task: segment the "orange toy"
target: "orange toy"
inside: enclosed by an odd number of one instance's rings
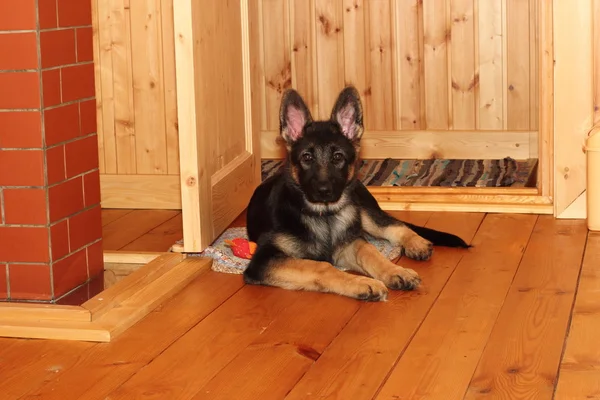
[[[236,238],[232,240],[225,240],[225,244],[229,246],[236,257],[247,259],[251,259],[257,247],[256,243],[250,241],[246,239]]]

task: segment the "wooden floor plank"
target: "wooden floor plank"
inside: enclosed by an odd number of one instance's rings
[[[281,312],[302,298],[299,293],[282,289],[262,286],[251,286],[247,285],[205,319],[198,324],[151,363],[109,396],[110,400],[128,400],[138,398],[161,400],[166,399],[190,399],[206,384],[265,331]],[[241,281],[241,276],[237,275],[229,278]]]
[[[420,226],[425,226],[431,217],[435,213],[426,211],[388,211],[389,214],[402,221],[405,222]]]
[[[418,399],[425,398],[450,400],[462,399],[499,313],[524,251],[537,218],[535,215],[501,215],[495,214],[486,216],[473,241],[475,247],[465,254],[437,300],[375,399]]]
[[[597,334],[600,330],[600,308],[598,304],[600,297],[600,232],[589,232],[581,274],[569,332],[564,354],[561,363],[558,382],[554,400],[600,399],[600,341]]]
[[[63,372],[73,367],[82,355],[98,344],[87,342],[37,340],[17,339],[2,339],[0,345],[9,342],[13,344],[0,354],[0,400],[13,400],[20,399],[28,393],[39,388],[45,383],[54,379]]]
[[[120,249],[123,251],[137,252],[140,251],[167,251],[179,240],[183,238],[183,229],[182,214],[178,213],[177,215],[153,229],[143,235]]]
[[[421,262],[405,259],[400,260],[402,265],[417,270],[423,279],[421,288],[414,292],[392,292],[387,303],[365,304],[294,388],[286,398],[290,400],[310,398],[371,399],[412,337],[461,258],[467,254],[469,250],[438,247],[430,261]],[[483,219],[483,214],[449,213],[436,213],[429,220],[428,227],[453,232],[470,242]]]
[[[121,218],[129,213],[133,211],[134,210],[124,209],[101,209],[102,226],[105,226]]]
[[[472,380],[465,399],[498,398],[515,399],[552,399],[564,340],[566,333],[580,270],[587,234],[586,220],[559,220],[549,216],[539,216],[522,261]]]
[[[107,395],[126,381],[136,372],[160,354],[197,323],[204,318],[241,288],[244,282],[238,277],[211,271],[207,271],[181,291],[177,296],[157,308],[145,318],[119,336],[112,343],[99,344],[80,355],[77,363],[40,388],[31,392],[24,399],[64,400],[69,399],[105,399]]]
[[[124,247],[158,226],[176,216],[180,212],[173,210],[135,210],[108,224],[103,229],[103,244],[104,250],[114,251],[120,250]]]
[[[258,338],[236,357],[206,385],[197,394],[193,399],[198,400],[207,398],[227,400],[282,399],[286,395],[353,316],[363,303],[352,299],[330,294],[300,292],[296,301],[279,315]],[[237,378],[234,384],[231,380],[232,375]],[[265,382],[277,382],[272,385],[265,385]]]

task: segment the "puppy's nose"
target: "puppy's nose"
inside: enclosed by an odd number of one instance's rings
[[[317,186],[317,189],[320,195],[323,196],[330,196],[332,193],[332,189],[330,184],[328,183],[322,183]]]

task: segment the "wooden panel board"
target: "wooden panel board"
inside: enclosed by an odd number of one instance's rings
[[[600,51],[594,51],[593,67],[594,93],[594,124],[600,123]],[[596,50],[600,45],[600,0],[593,0],[593,9],[592,13],[593,17],[593,45]]]
[[[474,0],[452,1],[450,6],[451,32],[450,50],[451,54],[451,83],[452,119],[454,129],[468,130],[476,128],[475,113],[475,92],[479,79],[475,63],[475,25]]]
[[[343,6],[341,0],[315,0],[315,14],[317,19],[316,28],[317,61],[318,87],[318,114],[313,112],[313,117],[328,119],[339,91],[344,87],[344,52],[343,29]]]
[[[112,71],[114,98],[114,124],[116,143],[117,173],[124,174],[135,174],[137,170],[136,157],[136,149],[134,93],[134,81],[131,39],[131,9],[127,3],[127,7],[124,0],[110,0],[110,13],[112,22],[110,28],[112,43]],[[132,11],[136,12],[135,6]]]
[[[344,80],[346,84],[351,84],[355,86],[361,95],[367,93],[367,72],[366,67],[368,63],[369,47],[367,33],[368,21],[365,19],[368,17],[367,10],[369,0],[343,0],[343,29],[344,61],[343,65],[344,69]],[[371,112],[366,110],[366,103],[363,107],[363,112],[368,114]],[[325,106],[330,108],[332,106]]]
[[[100,153],[100,174],[138,174],[179,175],[178,127],[175,79],[175,63],[173,17],[173,0],[151,0],[145,1],[111,0],[107,1],[94,1],[94,34],[96,70],[96,92],[98,107],[98,137]]]
[[[397,47],[395,51],[396,61],[396,71],[395,75],[396,83],[395,91],[397,100],[395,109],[396,117],[395,129],[417,130],[425,128],[424,113],[424,103],[423,36],[423,2],[419,0],[393,1],[394,11],[394,21],[395,25],[394,38]]]
[[[477,18],[478,46],[476,50],[478,55],[479,75],[478,85],[476,85],[477,95],[476,113],[478,124],[476,129],[485,130],[503,130],[504,113],[503,66],[503,22],[502,7],[504,0],[477,1],[478,9]]]
[[[479,131],[366,131],[361,140],[361,158],[366,159],[382,159],[386,158],[403,159],[453,158],[458,159],[502,159],[508,156],[518,159],[527,159],[532,155],[537,157],[537,147],[533,148],[531,144],[533,134],[537,142],[537,132],[517,131],[512,132],[494,131],[483,132]],[[274,131],[269,132],[263,131],[261,137],[261,157],[267,159],[280,159],[285,157],[285,148],[279,141],[279,133]]]
[[[530,104],[530,48],[528,39],[530,34],[529,25],[530,20],[529,15],[529,2],[520,0],[507,0],[507,41],[507,78],[508,92],[507,103],[508,115],[507,128],[511,130],[529,130],[530,116],[529,108]]]
[[[266,123],[267,129],[278,129],[279,125],[279,106],[283,91],[291,86],[292,82],[291,78],[292,70],[290,56],[290,50],[289,0],[262,0],[263,30],[264,64],[265,86],[265,92],[267,115],[267,119]]]
[[[105,174],[100,175],[101,197],[102,208],[148,209],[164,209],[179,210],[182,208],[181,201],[181,189],[179,177],[174,175],[130,175]]]
[[[366,121],[366,129],[379,130],[387,130],[394,129],[395,119],[394,115],[395,109],[394,103],[395,99],[394,86],[395,74],[391,73],[395,64],[394,51],[394,43],[392,27],[392,6],[390,0],[383,0],[379,1],[365,1],[366,8],[365,19],[367,41],[366,48],[366,88],[364,94],[364,103],[365,111],[370,116]]]
[[[450,111],[451,104],[449,100],[448,52],[450,44],[450,36],[449,17],[447,13],[448,2],[444,0],[424,0],[423,4],[424,56],[424,66],[426,121],[426,129],[446,130],[451,128]]]
[[[302,94],[305,101],[309,108],[316,113],[318,105],[316,96],[318,91],[317,85],[316,60],[316,33],[315,29],[316,23],[314,1],[300,0],[290,0],[290,28],[292,53],[291,60],[291,85]],[[259,33],[257,40],[263,43]]]

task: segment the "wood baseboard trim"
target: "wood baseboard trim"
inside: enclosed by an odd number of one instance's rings
[[[0,304],[0,337],[47,339],[101,342],[109,342],[143,318],[160,304],[175,295],[194,279],[211,268],[212,259],[196,257],[189,258],[177,253],[164,253],[80,306],[67,306],[48,304],[31,304],[9,303]]]
[[[383,210],[390,211],[421,211],[444,212],[472,212],[505,213],[548,214],[553,214],[553,201],[551,197],[535,195],[492,195],[470,194],[442,194],[423,196],[416,195],[388,194],[372,193]]]
[[[399,131],[366,131],[361,140],[361,159],[383,159],[387,158],[404,159],[428,159],[432,158],[463,159],[477,158],[490,159],[501,159],[508,156],[517,159],[538,158],[538,131],[470,131],[448,130],[439,131],[433,130],[419,131],[401,130]],[[277,131],[261,131],[261,158],[266,159],[277,159],[285,157],[285,148]]]
[[[180,179],[179,175],[132,175],[100,174],[101,196],[101,203],[103,208],[148,209],[164,209],[181,210],[181,192]]]
[[[163,252],[135,252],[113,251],[104,251],[103,256],[104,263],[134,264],[146,264],[151,262],[165,253]]]

